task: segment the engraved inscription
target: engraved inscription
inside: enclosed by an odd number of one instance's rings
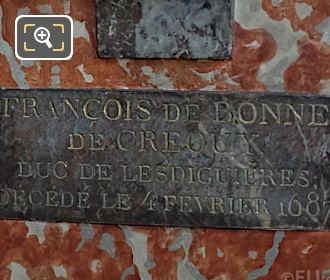
[[[0,216],[4,218],[17,218],[56,221],[211,227],[286,229],[330,229],[330,98],[324,97],[280,94],[216,93],[84,90],[0,90]]]

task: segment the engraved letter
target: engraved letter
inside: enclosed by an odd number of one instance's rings
[[[89,200],[90,196],[90,194],[86,192],[78,192],[78,206],[76,207],[81,208],[90,208]]]
[[[26,162],[18,162],[19,166],[19,172],[18,177],[27,178],[31,177],[32,175],[33,177],[32,168],[32,167],[30,163]]]
[[[172,122],[176,122],[180,117],[180,109],[178,105],[174,104],[164,104],[165,112],[165,121]]]
[[[133,178],[133,175],[132,178],[127,178],[129,177],[128,174],[129,173],[128,166],[124,165],[122,165],[124,177],[123,175],[123,182],[135,182],[137,181],[137,177],[136,173]]]
[[[80,175],[80,179],[83,180],[89,180],[93,179],[94,175],[95,177],[95,172],[93,166],[89,164],[80,164],[81,170]]]
[[[291,170],[281,170],[281,175],[282,181],[280,186],[283,187],[289,187],[294,185],[292,177],[293,175],[293,171]]]
[[[190,203],[192,198],[189,196],[180,196],[180,212],[188,213],[193,211],[189,205],[189,201]]]
[[[206,146],[206,141],[204,135],[200,132],[199,131],[196,133],[190,133],[187,138],[186,143],[186,145],[190,151],[197,153],[202,153],[204,150]]]
[[[199,122],[200,120],[200,109],[199,105],[195,104],[188,104],[187,106],[186,104],[187,116],[187,120],[190,122]]]
[[[128,151],[132,149],[134,144],[135,138],[136,133],[133,131],[128,130],[124,130],[124,131],[118,134],[117,139],[117,144],[119,149],[124,151]],[[121,138],[123,138],[127,141],[122,141],[124,140]],[[127,135],[128,136],[124,138],[125,135]]]
[[[130,196],[127,194],[117,194],[118,204],[118,209],[120,210],[127,211],[131,209],[131,207]]]
[[[40,118],[40,116],[37,110],[37,100],[34,98],[23,98],[23,109],[24,115],[23,113],[23,118],[28,118],[31,116],[28,113],[28,109],[31,109],[34,114],[36,118]]]
[[[90,142],[91,140],[90,149],[92,151],[101,151],[105,150],[105,140],[103,135],[101,134],[90,134]]]
[[[169,200],[174,200],[176,203],[176,196],[170,195],[169,196],[167,195],[164,196],[165,202],[165,207],[164,211],[169,211],[173,210],[173,209],[175,205],[176,204],[172,201]]]
[[[197,177],[200,183],[205,184],[209,184],[211,182],[210,171],[211,171],[210,168],[204,167],[203,167],[199,169],[197,173]],[[204,174],[207,173],[207,175],[203,176],[203,174]]]
[[[96,166],[98,169],[98,180],[103,181],[111,181],[112,179],[111,169],[112,167],[111,165],[103,164],[96,164]]]
[[[101,103],[101,101],[97,99],[88,99],[84,105],[83,110],[84,114],[86,118],[92,121],[96,121],[98,118],[98,116],[93,116],[91,115],[91,111],[89,106],[92,102],[96,103],[100,105]]]
[[[1,188],[0,189],[0,206],[3,206],[8,205],[9,201],[9,194],[8,190]]]
[[[121,103],[117,100],[113,99],[110,99],[105,103],[104,108],[104,114],[107,119],[112,120],[117,120],[121,118],[123,110]],[[112,111],[110,107],[111,103],[114,103],[116,108],[113,110]],[[111,115],[111,111],[112,112],[115,111],[115,112],[112,117]]]
[[[140,100],[137,106],[141,114],[138,115],[138,120],[145,121],[149,121],[151,117],[150,109],[146,106],[149,106],[150,106],[150,102],[147,100]],[[148,105],[143,105],[143,103],[147,104]]]
[[[298,186],[305,188],[309,187],[310,183],[308,178],[309,174],[309,172],[307,171],[301,171],[300,176],[298,180]]]
[[[73,195],[69,192],[63,192],[61,195],[61,202],[60,207],[68,208],[72,207],[74,203],[74,199]]]
[[[74,107],[69,99],[65,99],[65,101],[63,107],[63,116],[65,116],[66,112],[66,108],[67,106],[78,120],[79,118],[78,110],[75,108]],[[75,102],[76,102],[76,106],[79,107],[79,100],[76,99]]]
[[[304,122],[303,121],[304,111],[304,105],[302,104],[300,104],[300,114],[298,114],[298,113],[294,107],[290,104],[286,104],[287,108],[286,115],[286,122],[284,122],[284,125],[292,125],[292,122],[290,120],[290,113],[294,116],[294,120],[296,120],[300,123]]]
[[[217,208],[218,210],[219,208],[220,213],[224,213],[223,202],[222,198],[216,197],[211,197],[211,212],[209,213],[213,214],[217,214],[218,212]]]
[[[84,147],[84,138],[83,134],[79,134],[73,133],[74,134],[69,134],[70,140],[70,146],[67,148],[70,150],[82,150]]]
[[[147,182],[152,182],[151,175],[151,167],[147,165],[140,165],[139,168],[140,182],[149,183]]]
[[[141,131],[140,133],[141,141],[140,150],[138,151],[146,151],[146,144],[147,140],[149,142],[151,147],[154,151],[158,151],[156,147],[156,137],[155,132],[151,131]]]
[[[56,178],[61,180],[67,177],[67,170],[68,166],[67,162],[59,161],[54,165],[53,169],[53,173]],[[62,169],[61,167],[62,165]]]
[[[308,126],[329,126],[329,118],[325,117],[329,115],[329,111],[328,106],[320,104],[313,104],[309,106],[313,107],[312,108],[312,120],[309,124],[308,122]]]
[[[180,151],[179,146],[178,148],[176,144],[174,138],[175,136],[179,138],[180,137],[180,133],[178,132],[174,132],[168,131],[170,132],[162,132],[162,133],[164,136],[164,150],[163,148],[162,152],[176,153]]]
[[[20,102],[18,98],[4,98],[4,117],[11,117],[9,113],[10,109],[12,111],[14,111],[15,107],[15,104]],[[14,103],[12,103],[9,101],[14,101]]]
[[[41,206],[42,204],[42,192],[38,190],[32,190],[29,194],[28,198],[29,202],[32,206]],[[37,194],[41,199],[40,198],[38,203],[37,200],[37,198],[36,200],[34,194]]]
[[[244,102],[240,104],[238,108],[238,118],[241,123],[246,124],[252,124],[256,122],[257,118],[257,110],[254,104],[246,102]],[[249,107],[251,109],[246,113],[245,114],[243,113],[244,109]],[[246,118],[249,117],[249,119]]]
[[[281,104],[277,103],[275,103],[276,107],[276,113],[273,111],[271,107],[266,104],[262,103],[262,120],[260,123],[260,124],[267,125],[269,124],[269,122],[266,117],[266,112],[268,112],[276,122],[278,124],[282,123],[281,122]]]
[[[233,115],[231,111],[230,112],[230,107],[229,103],[222,101],[224,102],[216,102],[215,105],[215,118],[214,122],[216,123],[221,122],[231,122],[233,118]]]

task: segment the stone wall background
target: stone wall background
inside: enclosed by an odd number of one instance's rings
[[[234,51],[233,59],[229,61],[141,60],[98,59],[96,54],[95,15],[95,0],[0,0],[0,86],[13,88],[93,88],[98,87],[122,89],[127,88],[141,88],[213,90],[223,90],[312,92],[325,95],[330,93],[330,0],[236,0]],[[0,279],[20,280],[31,279],[128,279],[170,279],[193,280],[280,279],[284,273],[310,273],[316,280],[317,272],[330,271],[329,251],[330,247],[330,232],[288,232],[276,231],[193,229],[74,224],[58,224],[2,220],[0,224]],[[23,14],[69,14],[74,20],[74,55],[70,61],[19,62],[14,54],[14,23],[16,16]]]

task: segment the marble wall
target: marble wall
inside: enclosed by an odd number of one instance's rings
[[[141,88],[213,90],[275,91],[308,92],[325,95],[330,93],[330,0],[236,0],[233,59],[226,61],[144,60],[133,60],[99,59],[96,52],[95,15],[95,0],[0,0],[0,87],[21,88],[93,88],[98,87],[122,89]],[[218,280],[257,279],[322,279],[322,273],[330,275],[330,232],[317,232],[193,229],[74,224],[58,224],[2,220],[0,224],[0,279],[20,280],[31,279],[75,279],[79,280],[102,279],[167,279],[196,280],[209,279]],[[14,23],[16,16],[24,14],[69,14],[74,20],[74,55],[70,61],[37,61],[21,62],[16,59],[14,53]]]

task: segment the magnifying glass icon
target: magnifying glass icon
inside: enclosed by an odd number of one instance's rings
[[[50,33],[48,29],[44,27],[38,27],[34,32],[34,39],[39,43],[45,43],[49,49],[53,47],[49,39],[50,37]]]

